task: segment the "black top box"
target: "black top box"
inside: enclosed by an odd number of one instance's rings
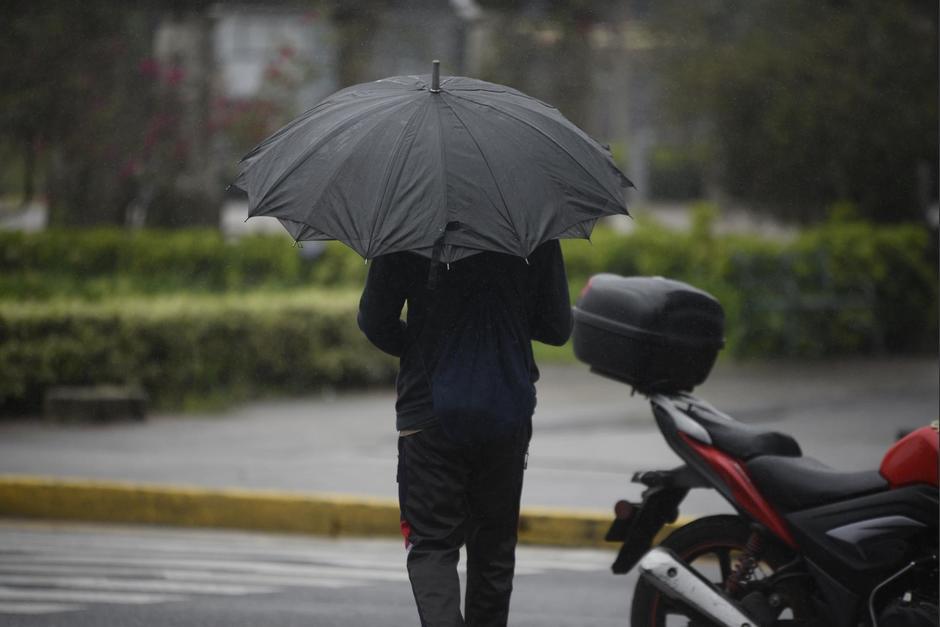
[[[658,277],[623,277],[612,274],[599,274],[592,277],[583,291],[574,309],[574,351],[577,358],[591,366],[592,371],[629,384],[642,394],[671,393],[689,390],[705,381],[713,366],[719,350],[724,346],[724,312],[720,303],[710,294],[682,282]]]

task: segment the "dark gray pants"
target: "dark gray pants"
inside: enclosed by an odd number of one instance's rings
[[[398,478],[402,528],[408,548],[407,567],[422,627],[482,626],[503,626],[507,624],[514,567],[522,480],[531,427],[529,422],[516,437],[509,440],[465,447],[455,445],[437,428],[426,429],[415,434],[399,438]],[[467,545],[467,583],[464,620],[460,611],[460,586],[456,569],[460,546]]]

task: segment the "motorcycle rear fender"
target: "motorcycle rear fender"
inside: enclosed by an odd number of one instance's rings
[[[642,471],[635,474],[632,481],[647,485],[641,504],[618,503],[617,510],[618,516],[612,524],[605,539],[609,541],[619,541],[623,543],[612,568],[614,574],[626,574],[651,547],[653,540],[666,524],[676,521],[679,505],[692,487],[703,487],[708,484],[689,466],[682,466],[673,470],[661,471]]]
[[[650,398],[655,419],[667,443],[708,486],[715,489],[742,515],[761,523],[789,546],[794,548],[796,544],[782,519],[757,490],[738,461],[714,447],[710,436],[705,428],[676,408],[668,396],[655,395]]]

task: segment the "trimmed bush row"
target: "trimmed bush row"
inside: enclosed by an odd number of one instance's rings
[[[0,299],[20,298],[47,299],[67,295],[85,298],[101,298],[112,294],[163,293],[178,291],[233,291],[261,287],[276,288],[303,285],[361,285],[366,273],[365,263],[353,252],[337,242],[328,243],[315,260],[306,259],[303,253],[317,250],[318,244],[309,243],[297,248],[285,235],[248,235],[235,240],[226,240],[218,230],[202,229],[125,231],[111,227],[70,231],[54,229],[36,233],[0,232]]]
[[[350,292],[305,291],[281,295],[181,296],[169,298],[120,299],[102,303],[62,302],[24,304],[0,303],[0,405],[6,413],[35,412],[41,405],[43,393],[50,385],[141,384],[157,408],[176,408],[214,401],[228,402],[271,394],[303,394],[329,387],[359,386],[393,382],[398,364],[369,345],[356,326],[357,293]]]
[[[592,274],[603,271],[626,275],[660,275],[689,282],[716,295],[727,311],[728,352],[738,356],[826,356],[888,351],[903,352],[935,351],[937,343],[938,278],[935,247],[926,228],[916,225],[876,225],[837,217],[825,224],[802,232],[793,241],[783,242],[752,236],[713,234],[713,210],[701,206],[688,232],[677,232],[642,219],[629,236],[597,229],[591,243],[573,240],[563,243],[566,263],[573,286],[581,285]]]
[[[369,347],[354,325],[355,301],[367,268],[355,252],[331,242],[313,264],[304,260],[288,239],[278,236],[252,236],[228,243],[216,231],[145,231],[127,236],[118,230],[34,233],[0,233],[0,301],[27,300],[36,303],[0,306],[0,399],[36,398],[45,385],[70,382],[140,382],[164,403],[178,402],[188,389],[199,395],[236,394],[238,389],[301,391],[312,385],[367,383],[390,378],[394,365]],[[649,220],[639,220],[629,235],[598,227],[591,242],[563,242],[573,300],[591,274],[660,275],[681,279],[714,293],[726,307],[729,354],[741,356],[826,356],[868,352],[936,350],[938,273],[928,231],[917,225],[875,225],[838,217],[785,243],[752,236],[714,234],[712,210],[702,206],[688,232],[673,231]],[[233,291],[254,288],[255,297],[187,297],[138,300],[128,297],[112,303],[109,295],[180,291]],[[309,290],[310,285],[348,287],[344,297]],[[101,305],[59,302],[63,294],[86,300],[103,297]],[[295,329],[302,338],[284,344]],[[284,294],[305,285],[297,297]],[[257,352],[230,352],[246,346]],[[296,360],[296,375],[288,375]]]

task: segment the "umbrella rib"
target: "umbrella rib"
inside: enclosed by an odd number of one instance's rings
[[[618,200],[610,195],[605,185],[600,181],[576,158],[559,142],[550,135],[537,126],[513,113],[495,105],[458,95],[454,92],[450,92],[457,97],[494,110],[504,114],[522,124],[530,128],[550,141],[569,157],[580,168],[603,189],[616,204],[622,206],[623,204],[623,199]]]
[[[336,166],[331,174],[322,187],[320,193],[313,201],[310,206],[314,207],[330,188],[345,165],[353,156],[357,147],[363,142],[370,137],[373,132],[382,128],[382,124],[378,124],[359,138],[358,138],[348,156]],[[395,111],[399,108],[403,108],[412,102],[407,102],[392,110]],[[307,225],[322,231],[321,227],[315,227]],[[357,241],[363,241],[361,237]]]
[[[375,234],[380,222],[384,223],[390,203],[385,200],[395,163],[403,165],[410,153],[418,134],[413,134],[403,156],[399,158],[402,153],[403,145],[401,141],[412,127],[419,114],[424,109],[418,106],[405,125],[395,143],[395,148],[391,157],[386,165],[382,192],[379,198],[379,207],[369,235],[369,247],[366,258],[371,254],[371,248]]]
[[[321,110],[337,104],[342,104],[341,99],[330,97],[317,104],[299,115],[283,127],[253,148],[239,160],[239,166],[245,163],[277,142],[306,124],[312,122],[311,116]],[[372,100],[390,97],[386,94],[370,95],[359,97],[360,102],[367,99]]]
[[[491,165],[488,160],[481,146],[471,131],[469,127],[460,116],[452,105],[442,98],[442,101],[446,104],[473,142],[489,172],[498,193],[504,209],[506,217],[517,237],[519,232],[512,218],[512,215],[507,202]]]
[[[549,109],[557,109],[549,104],[539,99],[508,86],[474,79],[474,84],[463,86],[459,83],[455,86],[448,85],[455,79],[460,77],[451,76],[441,80],[441,84],[442,90],[445,86],[449,88],[445,90],[447,93],[464,92],[472,92],[501,93],[516,96],[537,103]]]
[[[286,218],[276,218],[283,224],[284,222],[288,222],[302,226],[301,235],[302,237],[297,237],[295,241],[324,241],[335,240],[339,241],[338,238],[318,228],[303,222]],[[309,237],[310,231],[324,235],[325,237],[321,238],[313,237]]]
[[[556,108],[539,99],[514,89],[510,88],[505,88],[501,89],[477,87],[471,88],[462,88],[458,87],[449,89],[448,88],[447,93],[456,95],[459,92],[463,92],[478,93],[476,92],[506,94],[519,97],[541,105],[549,109],[557,110]],[[442,86],[445,84],[442,81]]]
[[[279,140],[293,132],[306,123],[310,121],[310,116],[314,114],[317,110],[324,108],[331,103],[325,100],[312,108],[296,117],[296,118],[254,147],[240,159],[239,165],[245,164],[250,159],[268,148]]]
[[[376,106],[371,107],[337,125],[334,129],[305,150],[286,168],[270,186],[265,194],[255,204],[256,208],[261,206],[269,195],[288,177],[322,146],[326,142],[348,129],[351,125],[372,114],[377,110],[387,107],[387,103],[383,101]],[[409,92],[406,96],[413,96]],[[328,183],[332,182],[333,176]],[[328,185],[323,188],[324,192]],[[410,103],[405,102],[403,106]]]
[[[444,137],[443,126],[441,122],[441,116],[440,107],[435,107],[435,114],[437,119],[439,155],[441,166],[441,190],[443,202],[442,204],[445,214],[445,225],[441,226],[443,235],[443,229],[446,229],[446,223],[450,217],[450,211],[448,206],[447,187],[447,170],[446,149],[444,143]],[[435,102],[432,98],[431,103]]]

